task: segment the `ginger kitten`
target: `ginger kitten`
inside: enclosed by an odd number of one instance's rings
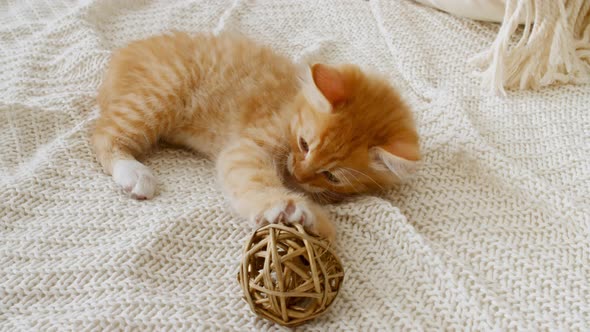
[[[161,140],[200,151],[216,162],[219,182],[238,213],[258,224],[272,222],[303,223],[310,231],[332,239],[336,232],[325,211],[308,196],[325,197],[374,191],[389,187],[404,177],[420,158],[418,137],[410,112],[393,89],[384,79],[364,73],[355,65],[330,66],[323,64],[308,66],[297,65],[287,58],[244,37],[233,35],[190,34],[176,32],[134,42],[114,53],[98,95],[101,112],[92,137],[92,143],[100,163],[119,185],[137,199],[151,199],[156,191],[156,178],[150,169],[135,159]],[[295,183],[297,188],[288,187],[286,183]],[[304,195],[299,188],[311,195]]]

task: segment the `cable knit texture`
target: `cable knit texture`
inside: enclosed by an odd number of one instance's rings
[[[412,180],[388,194],[361,198],[328,208],[338,226],[337,250],[346,270],[344,285],[330,312],[305,326],[309,331],[378,330],[590,330],[590,85],[549,87],[538,92],[518,91],[502,99],[485,94],[465,61],[492,43],[500,26],[453,17],[410,1],[315,0],[231,1],[117,1],[113,0],[51,1],[0,1],[0,295],[0,329],[10,331],[53,330],[274,330],[280,328],[251,314],[236,279],[242,247],[251,230],[246,223],[232,214],[215,181],[213,164],[197,154],[163,147],[144,160],[160,179],[159,194],[151,201],[136,201],[124,195],[98,165],[89,145],[89,131],[97,116],[96,91],[112,50],[129,41],[173,29],[191,31],[237,29],[297,59],[355,63],[384,72],[412,105],[423,141],[424,164]]]

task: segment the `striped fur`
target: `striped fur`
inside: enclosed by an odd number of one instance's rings
[[[176,32],[134,42],[114,53],[99,92],[98,101],[101,111],[93,134],[92,141],[98,160],[109,175],[136,199],[149,199],[156,194],[156,179],[151,170],[135,159],[146,153],[158,142],[164,141],[200,151],[216,162],[220,182],[237,212],[257,223],[285,221],[303,223],[311,230],[330,239],[334,234],[334,229],[325,212],[311,198],[321,201],[338,195],[365,192],[387,188],[399,180],[396,174],[407,173],[408,165],[413,165],[419,158],[418,138],[410,112],[387,82],[377,76],[365,74],[353,64],[334,67],[324,65],[300,66],[280,55],[241,36],[226,34],[218,36]],[[404,173],[392,168],[404,160]]]

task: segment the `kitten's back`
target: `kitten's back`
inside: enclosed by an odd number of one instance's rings
[[[298,92],[297,67],[287,58],[240,35],[225,33],[218,36],[203,33],[191,35],[180,31],[133,42],[114,52],[109,66],[99,91],[98,100],[102,113],[97,122],[93,140],[100,160],[107,172],[111,173],[113,155],[121,155],[125,158],[134,158],[142,154],[160,140],[187,146],[214,157],[232,135],[248,128],[256,127],[257,122],[266,120],[278,112],[283,104]]]

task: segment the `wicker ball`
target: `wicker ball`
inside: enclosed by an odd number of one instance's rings
[[[327,243],[318,238],[306,233],[301,225],[293,226],[288,226],[280,224],[271,224],[260,228],[255,232],[246,244],[243,258],[238,276],[238,280],[244,292],[244,298],[256,314],[284,326],[292,327],[303,323],[324,313],[336,297],[343,281],[344,275],[343,269],[339,260]]]

